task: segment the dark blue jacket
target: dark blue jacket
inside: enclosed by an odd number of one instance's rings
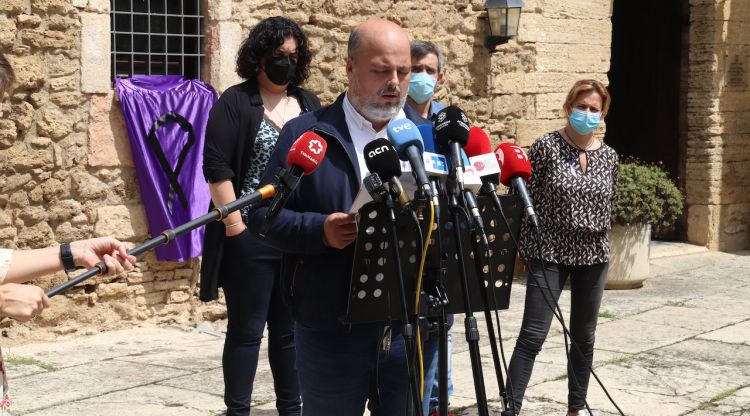
[[[296,321],[305,327],[321,330],[336,330],[341,328],[341,318],[346,312],[351,270],[355,243],[343,249],[335,249],[325,246],[323,236],[323,223],[328,215],[335,212],[348,212],[361,185],[361,177],[356,151],[345,120],[342,93],[333,104],[311,113],[307,113],[289,122],[282,130],[260,184],[275,183],[274,173],[278,167],[286,167],[286,158],[293,142],[306,131],[313,131],[327,140],[327,152],[320,166],[310,175],[303,178],[267,233],[266,242],[283,252],[281,287],[284,295],[291,303]],[[267,207],[261,207],[252,211],[250,229],[257,237]],[[427,122],[407,105],[404,110],[408,118],[418,124]]]

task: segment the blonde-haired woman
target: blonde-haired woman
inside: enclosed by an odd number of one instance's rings
[[[527,222],[523,225],[519,250],[523,258],[530,262],[523,322],[510,364],[508,384],[516,414],[519,412],[535,359],[547,335],[552,319],[550,291],[557,301],[568,278],[571,282],[571,314],[567,323],[576,346],[571,347],[568,368],[568,415],[588,415],[585,402],[592,360],[597,318],[607,274],[610,250],[607,234],[610,224],[610,216],[618,172],[618,157],[615,151],[595,137],[593,132],[607,112],[610,104],[610,96],[605,86],[594,80],[582,80],[575,83],[569,92],[563,107],[567,116],[567,123],[563,128],[543,135],[532,144],[529,155],[533,171],[527,185],[540,221],[540,237]]]

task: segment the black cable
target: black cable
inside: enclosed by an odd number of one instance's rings
[[[540,261],[542,264],[542,274],[545,281],[547,291],[550,297],[549,299],[548,299],[544,290],[544,286],[539,282],[538,277],[532,273],[529,274],[536,279],[536,284],[540,291],[545,302],[552,312],[554,316],[562,326],[563,330],[564,343],[566,359],[568,366],[570,365],[570,361],[569,342],[568,338],[569,332],[565,323],[561,309],[556,299],[549,286],[549,280],[546,271],[546,266],[542,258],[541,253],[539,253]],[[535,228],[536,234],[534,234],[541,251],[541,232]],[[570,374],[575,385],[580,387],[575,377],[575,374]],[[524,263],[531,273],[531,268],[529,263],[525,261]],[[589,404],[584,400],[586,408],[590,412]],[[518,241],[510,235],[518,248]],[[507,227],[507,220],[503,214],[504,219]],[[588,369],[592,370],[590,365]],[[527,291],[528,289],[528,281],[527,283]]]
[[[456,246],[456,259],[458,263],[461,282],[465,314],[464,322],[466,339],[469,347],[475,391],[477,398],[478,415],[483,416],[487,416],[489,413],[479,348],[479,334],[476,320],[471,307],[470,295],[468,285],[468,276],[464,259],[464,253],[461,232],[461,223],[460,214],[463,213],[464,217],[468,218],[468,213],[458,202],[458,195],[453,194],[450,198],[450,207],[452,218],[453,230]]]
[[[505,374],[508,375],[508,366],[505,358],[501,327],[497,303],[497,298],[494,289],[491,288],[492,301],[494,310],[498,337],[497,337],[500,348],[500,354]],[[487,260],[489,274],[489,281],[491,285],[494,285],[493,268],[490,252],[489,243],[485,245]],[[511,400],[508,400],[509,408],[515,415],[515,404],[512,399],[513,395],[513,389],[510,377],[507,377],[508,390]]]
[[[550,300],[547,299],[546,294],[538,280],[538,277],[532,273],[528,273],[534,278],[545,302],[562,326],[566,353],[566,358],[569,366],[570,360],[568,337],[571,334],[565,324],[559,304],[556,300],[549,287],[548,278],[546,274],[546,266],[540,254],[540,260],[542,263],[542,273],[550,296]],[[617,409],[620,415],[624,416],[624,414],[612,397],[594,370],[593,363],[587,367],[596,380],[613,406]],[[516,247],[519,247],[518,241],[510,230],[510,227],[506,216],[501,209],[500,214],[512,240]],[[541,233],[539,229],[535,229],[535,236],[538,244],[541,250]],[[579,347],[571,337],[570,342],[581,356],[583,355]],[[528,262],[522,259],[527,268],[531,271],[531,268]],[[578,387],[578,384],[574,374],[572,373],[573,381]],[[585,405],[589,413],[592,413],[586,400]],[[512,384],[509,376],[508,378],[511,392],[512,390]]]
[[[492,352],[493,365],[498,386],[499,397],[504,400],[507,400],[507,395],[502,378],[503,372],[503,368],[500,361],[500,354],[497,348],[497,343],[492,315],[489,309],[494,305],[496,309],[497,302],[492,302],[487,292],[490,291],[494,298],[494,283],[492,279],[491,268],[491,261],[489,261],[489,243],[484,229],[478,225],[473,227],[471,240],[474,252],[474,256],[475,270],[479,287],[479,291],[482,297],[482,302],[488,335]],[[483,265],[481,258],[483,254],[488,258],[487,269],[489,280],[485,280],[483,276]],[[483,249],[478,245],[480,241],[483,242]],[[493,286],[487,289],[491,281]]]
[[[559,304],[555,299],[549,286],[549,280],[546,274],[546,266],[540,254],[540,261],[542,264],[542,273],[547,285],[547,289],[556,308],[559,314],[558,318],[562,326],[565,343],[566,354],[569,366],[570,364],[570,353],[569,348],[572,346],[581,357],[584,357],[583,353],[573,338],[564,322]],[[591,364],[585,364],[612,404],[616,408],[620,415],[625,416],[621,409],[614,400],[596,373],[593,368],[593,359]],[[539,249],[541,250],[541,232],[536,228],[536,236]],[[574,373],[570,372],[572,379],[576,386],[580,388]],[[584,404],[591,415],[591,410],[587,401],[584,398]],[[570,338],[570,346],[568,344],[568,335]],[[538,276],[534,276],[537,281],[538,286]],[[548,306],[551,308],[553,307],[547,302]],[[564,289],[561,286],[560,291]]]
[[[539,257],[542,267],[542,273],[546,286],[547,292],[554,307],[550,303],[544,295],[543,287],[538,280],[538,276],[532,274],[536,280],[537,285],[542,293],[543,297],[549,308],[553,309],[553,314],[559,321],[563,329],[564,344],[566,359],[568,365],[566,369],[570,368],[571,357],[570,356],[570,342],[574,342],[566,325],[565,324],[564,317],[558,302],[555,298],[550,287],[549,279],[546,272],[546,266],[541,251],[541,240],[542,242],[541,232],[538,228],[532,227],[537,232],[533,235],[537,240],[539,251]],[[581,388],[573,371],[568,373],[576,387]],[[589,413],[591,412],[588,402],[584,398],[584,404]],[[531,265],[527,265],[527,266],[531,272]],[[561,294],[563,289],[561,286],[560,290]],[[570,341],[567,337],[570,336]]]

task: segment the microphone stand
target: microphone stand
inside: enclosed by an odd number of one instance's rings
[[[177,227],[163,231],[156,237],[128,251],[129,255],[137,256],[161,245],[174,241],[177,237],[213,221],[220,221],[230,213],[242,208],[259,202],[275,195],[276,191],[276,186],[268,184],[255,191],[225,205],[214,207],[210,212]],[[97,265],[80,275],[60,285],[53,288],[46,293],[47,297],[52,297],[66,291],[76,285],[92,277],[102,274],[106,274],[108,269],[104,261],[100,261]]]
[[[491,179],[484,180],[480,191],[480,195],[489,197],[492,202],[495,209],[505,218],[502,205],[496,190],[497,186]],[[512,403],[504,385],[502,378],[498,376],[498,385],[501,399],[503,400],[504,408],[506,412],[515,413]],[[492,344],[493,361],[498,375],[502,374],[496,346],[493,341]],[[485,287],[482,284],[480,287],[485,298],[485,303],[488,304],[490,299]],[[490,338],[494,339],[494,328],[490,325],[488,328]],[[485,316],[489,317],[490,312],[488,307],[485,307]],[[492,265],[488,264],[489,270],[492,271]],[[512,231],[508,230],[509,234]],[[504,411],[503,415],[507,414]],[[488,256],[488,262],[490,261]]]
[[[416,366],[412,353],[415,349],[415,338],[414,327],[411,321],[407,301],[399,248],[398,227],[396,219],[395,206],[393,198],[389,191],[384,199],[385,204],[388,210],[388,220],[392,229],[389,234],[391,239],[390,243],[393,252],[397,282],[399,290],[399,300],[402,318],[402,336],[404,337],[407,361],[407,371],[409,379],[415,414],[421,416],[422,402],[421,404],[422,395],[419,389],[419,384]]]
[[[484,275],[492,276],[491,271],[492,266],[489,254],[486,250],[489,250],[489,246],[480,248],[479,241],[479,230],[475,226],[472,232],[474,238],[471,238],[474,255],[475,270],[478,280],[478,286],[482,296],[484,314],[487,325],[488,336],[491,349],[492,356],[500,397],[504,402],[505,407],[507,408],[507,397],[502,376],[502,369],[497,344],[497,340],[494,328],[494,321],[492,317],[490,306],[491,302],[489,292],[486,285],[487,281],[491,285],[495,283],[489,278],[485,281]],[[482,257],[487,257],[487,263],[488,273],[484,273]]]
[[[363,184],[375,203],[383,203],[387,209],[388,222],[391,228],[390,237],[390,245],[393,252],[397,282],[400,313],[402,318],[402,334],[405,344],[407,367],[407,372],[409,380],[411,401],[406,402],[414,407],[411,413],[407,407],[407,414],[413,414],[417,416],[421,416],[422,410],[422,396],[419,390],[419,381],[414,352],[416,347],[414,327],[411,323],[411,316],[408,307],[399,247],[398,228],[394,199],[392,194],[396,192],[403,192],[400,188],[394,189],[392,182],[387,188],[377,173],[372,173],[363,178]]]
[[[447,257],[443,249],[441,225],[440,221],[441,215],[440,205],[435,203],[435,239],[438,252],[438,267],[427,271],[430,277],[428,281],[432,288],[433,296],[429,296],[430,305],[433,309],[440,310],[437,324],[438,330],[438,387],[439,391],[438,398],[438,408],[439,416],[447,416],[448,412],[448,333],[446,307],[451,303],[444,288],[443,282],[447,275]],[[438,196],[433,200],[438,201],[443,192],[438,179],[431,176],[430,181],[433,195]],[[432,386],[426,386],[425,390],[431,392]]]
[[[472,311],[468,285],[468,278],[463,253],[464,253],[461,232],[460,218],[463,208],[459,203],[458,197],[461,196],[461,192],[457,189],[458,183],[451,183],[451,189],[448,196],[449,202],[449,209],[451,214],[453,231],[457,251],[458,268],[460,273],[462,293],[464,300],[465,318],[464,320],[466,335],[470,356],[479,416],[489,416],[488,406],[484,382],[479,345],[479,333],[476,320]],[[470,222],[470,218],[465,213],[467,222]]]

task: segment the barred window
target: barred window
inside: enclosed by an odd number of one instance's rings
[[[153,75],[182,75],[189,79],[200,79],[203,50],[202,17],[200,7],[201,0],[110,0],[111,10],[111,59],[112,76]]]

